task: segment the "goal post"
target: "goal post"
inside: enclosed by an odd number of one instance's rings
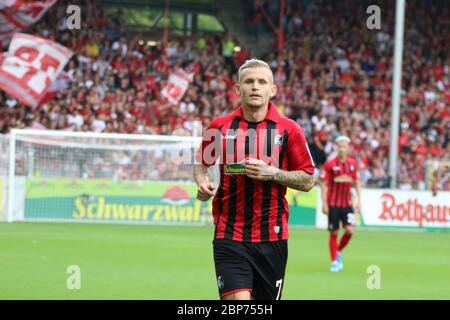
[[[9,159],[10,161],[9,152],[9,143],[10,141],[8,135],[0,135],[0,221],[6,221],[8,216],[7,214],[8,210],[8,181]]]
[[[8,138],[7,221],[79,222],[153,224],[176,224],[201,225],[212,223],[211,201],[205,203],[196,199],[196,186],[192,176],[194,156],[201,142],[201,137],[79,132],[23,129],[12,129]],[[217,167],[213,166],[210,173],[215,183],[219,177]]]

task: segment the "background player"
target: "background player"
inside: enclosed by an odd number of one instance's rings
[[[220,297],[224,299],[279,299],[281,296],[287,259],[288,217],[289,209],[285,196],[287,187],[308,192],[315,183],[313,162],[302,130],[297,123],[279,114],[275,105],[268,100],[276,94],[276,87],[273,82],[273,74],[268,64],[262,60],[252,59],[246,61],[239,69],[236,90],[240,97],[242,105],[234,112],[220,117],[214,120],[204,134],[202,144],[196,159],[197,163],[194,167],[194,177],[198,187],[197,198],[205,202],[213,196],[213,213],[215,228],[215,234],[213,244],[215,265]],[[220,185],[214,194],[215,188],[210,182],[207,168],[216,162],[220,154]],[[217,147],[214,152],[207,152],[213,145]]]
[[[335,272],[343,271],[343,265],[342,252],[350,240],[354,232],[355,219],[354,216],[355,212],[359,213],[361,208],[361,188],[360,177],[356,160],[348,156],[350,140],[347,136],[340,136],[335,140],[337,148],[337,156],[327,161],[324,165],[321,177],[321,194],[323,206],[323,213],[328,215],[328,229],[330,233],[329,244],[330,253],[332,261],[330,271]],[[354,185],[357,193],[357,202],[353,208],[350,188]],[[338,244],[337,240],[340,224],[341,222],[345,230]]]

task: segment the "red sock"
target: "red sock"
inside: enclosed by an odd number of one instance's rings
[[[339,252],[341,252],[346,246],[350,240],[352,236],[351,234],[344,233],[341,238],[339,245]]]
[[[338,247],[337,242],[337,237],[338,237],[336,233],[330,233],[329,244],[330,252],[332,261],[336,261],[337,257],[337,251]]]

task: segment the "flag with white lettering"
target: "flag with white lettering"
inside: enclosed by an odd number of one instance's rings
[[[15,0],[4,0],[0,2],[0,42],[1,46],[8,44],[14,34],[40,20],[47,10],[57,2],[57,0],[37,1]]]
[[[72,51],[61,45],[50,40],[21,33],[16,33],[10,44],[8,52],[0,55],[0,88],[24,104],[34,108],[38,105],[40,101],[45,95],[51,85],[56,79],[72,55]]]
[[[168,99],[172,103],[177,103],[183,96],[188,88],[189,84],[193,79],[193,74],[188,73],[182,69],[180,69],[170,74],[169,79],[167,84],[162,91],[162,95]]]

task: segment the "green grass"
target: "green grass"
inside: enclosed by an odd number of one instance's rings
[[[185,227],[85,224],[0,223],[0,299],[217,299],[217,294],[212,252],[212,227]],[[283,299],[450,299],[450,232],[403,232],[359,230],[344,252],[345,269],[342,273],[333,274],[329,272],[328,244],[327,231],[310,229],[290,229],[289,256]],[[68,290],[66,286],[68,265],[78,265],[81,270],[81,290]],[[367,268],[370,264],[381,267],[381,290],[367,290]]]

